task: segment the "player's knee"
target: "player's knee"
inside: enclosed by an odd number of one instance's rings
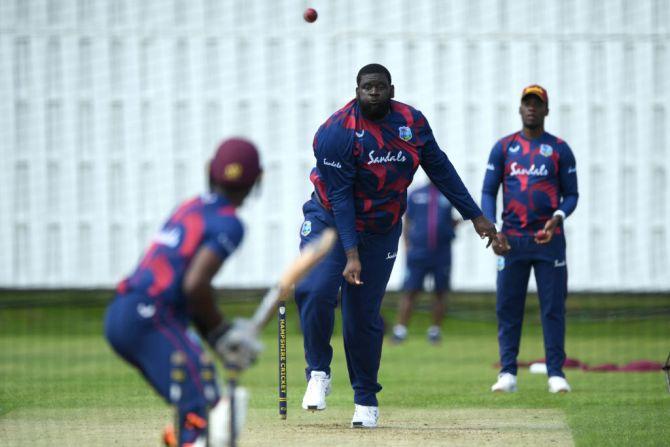
[[[417,291],[416,289],[413,289],[404,296],[403,297],[402,299],[406,302],[412,304],[416,301]]]
[[[323,312],[329,312],[333,311],[337,304],[337,293],[321,288],[316,288],[316,287],[309,290],[300,291],[296,288],[296,298],[301,314],[306,315],[314,313],[318,315]]]

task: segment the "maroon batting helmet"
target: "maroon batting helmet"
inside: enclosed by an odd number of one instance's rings
[[[219,146],[209,166],[209,175],[211,183],[234,189],[242,189],[252,187],[262,172],[258,152],[254,144],[247,140],[242,138],[231,138],[222,142]]]

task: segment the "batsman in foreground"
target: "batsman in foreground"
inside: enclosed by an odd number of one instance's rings
[[[341,287],[344,345],[350,381],[354,391],[355,409],[351,427],[376,427],[378,419],[377,393],[383,388],[377,381],[383,337],[380,307],[396,256],[401,229],[401,218],[406,208],[407,188],[420,164],[431,180],[458,210],[465,219],[472,219],[475,230],[482,238],[489,237],[489,243],[495,240],[496,230],[471,197],[445,153],[440,149],[423,114],[410,106],[393,100],[394,91],[389,70],[378,64],[369,64],[360,70],[357,77],[356,97],[333,115],[320,127],[315,136],[313,146],[316,163],[310,177],[315,189],[310,200],[303,205],[304,220],[301,230],[301,245],[308,243],[329,227],[337,228],[340,242],[326,257],[296,288],[296,296],[304,338],[308,385],[302,403],[305,410],[322,410],[326,408],[326,396],[330,391],[330,368],[333,352],[330,345],[338,292]]]
[[[236,208],[242,204],[261,175],[258,151],[249,141],[231,138],[220,145],[209,165],[210,192],[186,201],[178,207],[154,238],[135,271],[118,285],[116,296],[107,309],[105,320],[105,334],[113,349],[125,360],[138,369],[156,391],[168,402],[177,408],[177,431],[168,426],[164,435],[165,444],[171,446],[199,446],[222,447],[230,441],[230,415],[229,400],[221,398],[214,364],[203,348],[200,337],[189,327],[191,323],[219,356],[226,368],[236,371],[244,370],[253,363],[261,347],[249,320],[236,319],[231,322],[224,318],[215,305],[211,281],[224,262],[241,243],[244,231],[242,224],[236,215]],[[234,408],[237,433],[243,422],[247,404],[244,390],[237,388]]]

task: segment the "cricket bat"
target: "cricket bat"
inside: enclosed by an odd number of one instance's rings
[[[327,255],[334,245],[337,239],[336,230],[327,227],[318,239],[311,242],[304,247],[298,257],[285,269],[276,285],[271,288],[265,295],[251,319],[254,330],[258,333],[269,321],[275,314],[279,305],[285,301],[294,284],[305,276]],[[228,382],[228,392],[231,410],[229,421],[229,447],[235,447],[237,438],[235,415],[235,403],[234,399],[238,372],[230,371]],[[285,405],[286,395],[284,394],[283,417],[286,418]]]
[[[322,233],[320,237],[306,245],[302,250],[299,256],[285,269],[276,285],[274,286],[266,293],[254,314],[251,321],[257,331],[261,330],[275,314],[277,310],[277,306],[281,301],[285,301],[294,284],[301,280],[315,266],[326,256],[336,242],[337,238],[336,231],[330,228],[326,228]]]

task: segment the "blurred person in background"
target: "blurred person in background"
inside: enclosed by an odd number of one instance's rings
[[[578,201],[578,190],[575,158],[567,142],[544,131],[544,121],[549,112],[547,91],[539,85],[530,85],[522,91],[519,113],[522,121],[522,130],[499,140],[491,150],[484,180],[482,196],[482,210],[489,219],[496,221],[496,197],[501,183],[503,187],[502,229],[497,235],[498,243],[492,247],[498,256],[497,291],[496,311],[498,322],[498,338],[501,369],[496,382],[491,389],[495,392],[514,392],[517,388],[517,362],[530,270],[534,271],[539,296],[548,379],[548,390],[553,393],[572,391],[562,370],[565,359],[565,303],[567,296],[567,272],[564,221],[575,209]]]
[[[118,285],[115,297],[108,307],[105,319],[105,335],[115,352],[138,370],[158,393],[177,409],[177,429],[168,426],[164,434],[164,444],[170,446],[199,446],[222,447],[229,442],[230,401],[221,397],[214,364],[202,345],[201,336],[220,357],[226,369],[242,371],[253,363],[260,349],[260,344],[248,320],[238,319],[228,321],[216,307],[211,282],[224,262],[239,246],[245,231],[235,209],[243,204],[262,172],[257,151],[253,144],[243,139],[229,139],[220,145],[209,165],[210,192],[186,201],[177,208],[154,238],[135,271]],[[235,396],[235,415],[238,433],[246,413],[246,391],[238,387]],[[193,323],[200,337],[191,327]]]
[[[407,338],[407,328],[417,296],[424,290],[424,281],[427,276],[432,276],[434,298],[432,312],[432,325],[428,328],[427,339],[433,344],[438,344],[441,340],[441,326],[445,314],[447,294],[450,288],[451,260],[451,245],[455,235],[454,229],[458,222],[452,215],[453,208],[450,202],[431,182],[408,195],[407,209],[404,221],[403,237],[406,249],[406,269],[403,289],[404,293],[399,302],[397,322],[393,328],[392,339],[393,343],[401,343]]]

